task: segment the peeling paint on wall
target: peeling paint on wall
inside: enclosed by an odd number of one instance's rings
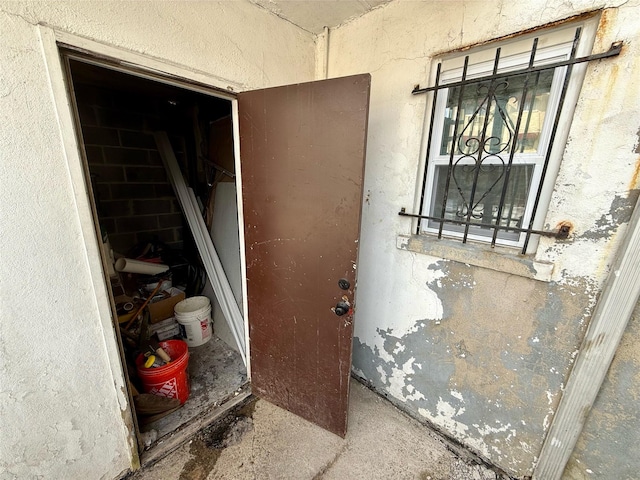
[[[538,451],[559,399],[563,384],[578,347],[594,302],[590,293],[592,289],[581,280],[576,279],[564,285],[531,281],[524,278],[451,262],[437,261],[430,268],[440,272],[437,278],[423,285],[423,291],[436,293],[443,310],[442,316],[425,318],[415,321],[410,328],[377,330],[374,346],[357,337],[354,346],[354,364],[358,372],[378,390],[386,392],[395,403],[450,435],[513,473],[531,474],[531,455]]]
[[[581,234],[581,238],[593,240],[608,239],[619,227],[622,224],[628,223],[638,198],[640,190],[630,190],[628,194],[624,196],[616,195],[612,201],[610,210],[607,214],[603,214],[599,219],[595,221],[594,226]]]
[[[372,88],[365,188],[369,192],[363,212],[358,288],[358,310],[355,320],[354,371],[410,414],[431,423],[517,477],[530,476],[610,265],[622,236],[639,187],[640,117],[640,78],[640,47],[639,0],[578,0],[567,2],[544,0],[527,3],[506,1],[480,2],[450,0],[445,8],[433,8],[432,2],[393,2],[332,32],[332,54],[329,59],[330,76],[372,71]],[[621,54],[616,59],[589,62],[544,225],[545,230],[567,221],[574,227],[567,241],[541,238],[535,256],[525,257],[493,250],[486,256],[476,244],[460,246],[461,255],[451,256],[449,244],[426,236],[423,241],[439,247],[411,248],[412,221],[397,215],[402,207],[415,211],[420,196],[415,187],[423,177],[428,97],[410,95],[414,84],[427,85],[437,54],[458,50],[589,12],[602,16],[592,53],[605,52],[615,40],[625,42]]]

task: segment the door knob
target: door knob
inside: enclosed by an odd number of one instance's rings
[[[343,301],[339,301],[341,302],[338,302],[334,310],[335,314],[339,316],[340,316],[344,315],[350,311],[350,306],[347,302]]]

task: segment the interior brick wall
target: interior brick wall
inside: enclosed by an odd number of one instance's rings
[[[182,249],[183,217],[155,144],[153,130],[167,129],[172,120],[161,101],[82,84],[75,86],[79,114],[94,194],[101,228],[107,232],[113,249],[124,255],[134,244],[156,238],[174,248]],[[180,159],[184,151],[184,142],[181,137],[171,137],[176,156]]]

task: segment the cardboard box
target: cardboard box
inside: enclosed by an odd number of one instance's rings
[[[174,308],[177,303],[185,299],[185,293],[174,287],[168,290],[171,295],[172,296],[149,304],[148,307],[150,314],[150,323],[154,324],[166,319],[174,316]]]
[[[180,335],[180,327],[175,318],[176,317],[171,317],[155,324],[150,326],[149,331],[150,336],[157,332],[159,341],[161,341]]]

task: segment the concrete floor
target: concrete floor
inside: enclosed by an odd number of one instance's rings
[[[196,417],[206,409],[210,410],[221,404],[246,383],[246,369],[239,353],[229,347],[214,334],[209,342],[201,346],[189,349],[189,364],[190,392],[189,399],[184,406],[172,414],[144,427],[142,431],[155,430],[159,439],[172,432]]]
[[[154,465],[132,476],[136,480],[200,480],[227,479],[242,480],[265,479],[328,480],[347,479],[494,480],[504,478],[482,465],[475,464],[452,453],[434,433],[398,410],[387,401],[354,380],[351,390],[348,435],[342,439],[263,400],[256,400],[245,407],[224,427],[211,427],[204,430],[190,441]]]

